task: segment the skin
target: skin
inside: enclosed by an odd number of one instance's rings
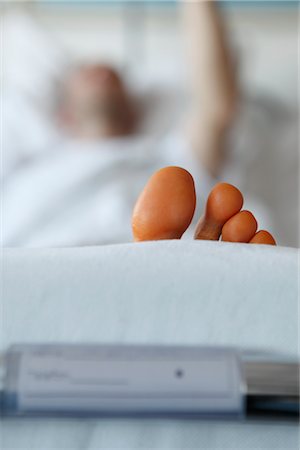
[[[259,230],[249,242],[251,244],[261,244],[272,245],[276,245],[276,242],[274,238],[268,231],[262,230],[260,232]]]
[[[197,225],[195,235],[195,239],[208,240],[219,240],[223,227],[227,220],[240,211],[243,205],[243,197],[240,191],[232,185],[227,183],[219,183],[211,191],[207,200],[205,214],[200,219]]]
[[[222,232],[222,240],[229,242],[235,242],[248,243],[256,232],[257,228],[257,222],[255,218],[251,212],[247,211],[241,211],[235,215],[227,221],[223,227]]]
[[[62,88],[62,104],[60,110],[60,117],[63,127],[69,131],[69,133],[79,138],[88,139],[95,139],[109,137],[124,136],[133,132],[135,124],[134,109],[131,100],[124,84],[120,76],[112,67],[100,64],[81,66],[71,71],[67,77]]]
[[[214,176],[220,174],[227,152],[227,135],[234,122],[239,101],[239,97],[236,68],[231,52],[225,25],[220,9],[215,1],[192,0],[181,0],[181,8],[184,30],[184,39],[186,43],[187,73],[190,74],[188,87],[192,101],[187,119],[187,136],[196,157],[202,166]]]
[[[138,199],[133,212],[132,221],[132,228],[135,241],[142,241],[172,239],[180,239],[190,224],[194,214],[196,203],[196,197],[193,177],[185,170],[178,167],[166,167],[158,171],[151,177]],[[196,228],[195,239],[219,240],[221,235],[222,241],[258,244],[276,245],[275,239],[269,232],[262,230],[257,233],[257,222],[251,211],[241,211],[243,203],[243,196],[237,188],[227,183],[219,183],[212,190],[208,198],[205,211]]]
[[[194,214],[196,203],[196,198],[194,182],[192,176],[184,169],[177,167],[166,167],[155,173],[149,180],[137,201],[133,212],[132,221],[132,228],[135,241],[142,241],[166,239],[180,239],[182,235],[191,223]]]

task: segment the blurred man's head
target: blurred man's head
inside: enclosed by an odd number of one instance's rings
[[[126,89],[120,77],[116,71],[109,66],[101,65],[86,65],[72,70],[67,76],[64,82],[63,87],[61,107],[61,116],[63,121],[63,125],[67,128],[69,132],[78,137],[93,139],[104,137],[120,136],[129,134],[133,131],[134,125],[134,118],[133,107]]]

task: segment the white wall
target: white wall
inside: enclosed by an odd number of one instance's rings
[[[131,73],[162,77],[168,80],[176,80],[182,66],[181,34],[178,11],[174,7],[151,6],[146,8],[141,7],[136,11],[125,6],[103,7],[97,6],[81,7],[55,4],[50,6],[29,6],[37,20],[45,27],[53,33],[54,38],[60,42],[79,60],[107,60],[128,68]],[[232,38],[237,54],[243,84],[249,89],[274,95],[284,101],[297,105],[298,53],[298,12],[296,7],[279,8],[232,7],[225,12],[228,20],[228,26],[232,33]]]

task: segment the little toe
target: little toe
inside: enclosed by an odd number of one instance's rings
[[[249,243],[254,244],[276,245],[277,245],[275,240],[274,238],[268,231],[264,230],[259,230],[254,236],[249,242]]]

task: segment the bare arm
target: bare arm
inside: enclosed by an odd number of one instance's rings
[[[223,155],[223,147],[225,134],[232,122],[236,105],[237,91],[235,73],[226,39],[226,34],[215,2],[210,0],[183,0],[182,5],[184,24],[184,28],[187,46],[187,53],[190,72],[190,83],[192,98],[192,111],[190,123],[190,136],[193,146],[203,163],[213,174],[217,174]]]

